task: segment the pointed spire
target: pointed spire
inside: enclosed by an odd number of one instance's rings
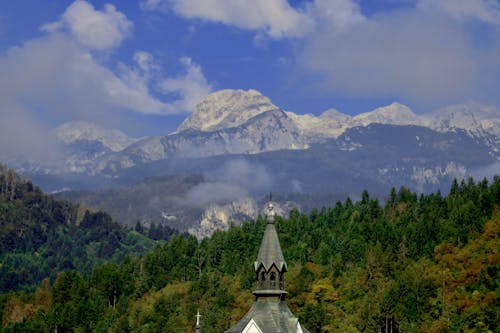
[[[267,272],[274,263],[280,272],[287,269],[287,267],[282,251],[277,233],[274,225],[275,221],[275,214],[274,207],[271,200],[268,204],[267,223],[266,228],[264,234],[257,258],[254,265],[256,272],[262,264]],[[272,197],[271,193],[270,200]]]
[[[272,203],[272,193],[270,193],[270,199],[268,203],[267,221],[267,223],[271,223],[274,224],[275,214],[274,207]]]

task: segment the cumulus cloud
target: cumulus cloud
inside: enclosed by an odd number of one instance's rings
[[[307,6],[307,14],[313,21],[317,22],[321,25],[325,25],[332,29],[345,29],[357,23],[363,22],[365,18],[361,13],[361,9],[357,3],[351,0],[316,0]]]
[[[491,33],[485,47],[477,43],[478,38],[465,25],[463,18],[474,19],[489,23],[495,23],[498,4],[490,1],[432,1],[422,0],[413,8],[396,9],[390,12],[380,13],[370,16],[363,16],[355,2],[346,0],[342,1],[346,9],[333,11],[343,13],[340,17],[345,17],[345,24],[331,24],[336,20],[334,16],[327,15],[327,9],[319,10],[320,6],[326,6],[319,0],[310,5],[319,9],[309,11],[314,14],[317,25],[314,31],[301,41],[301,47],[297,48],[297,63],[302,73],[314,75],[320,83],[319,88],[350,96],[373,97],[390,97],[395,96],[423,106],[429,106],[470,98],[481,99],[491,86],[497,85],[500,72],[500,63],[498,59],[498,49],[493,45],[500,40],[500,31],[496,25],[485,26]]]
[[[500,102],[500,96],[492,90],[499,84],[500,70],[500,3],[495,0],[417,0],[403,6],[396,6],[390,11],[381,11],[364,15],[361,2],[354,0],[312,0],[299,7],[286,0],[229,1],[219,0],[143,0],[142,7],[146,10],[168,10],[184,18],[224,24],[233,27],[254,31],[258,39],[264,36],[274,39],[294,38],[295,59],[293,63],[299,77],[313,78],[318,84],[316,88],[324,93],[335,93],[354,97],[399,98],[413,104],[418,108],[435,107],[452,102],[462,101],[464,97],[495,103]],[[482,24],[479,30],[471,28],[470,22],[478,22]]]
[[[277,39],[288,37],[298,37],[303,35],[310,30],[312,23],[305,12],[295,9],[285,0],[255,0],[251,1],[243,0],[225,1],[227,0],[147,0],[142,2],[141,7],[146,10],[167,9],[172,9],[176,14],[189,19],[198,19],[220,23],[244,29],[261,31],[266,33],[269,37]]]
[[[458,19],[478,19],[485,22],[498,25],[500,22],[500,3],[496,0],[442,0],[438,1],[432,0],[419,0],[417,5],[421,8],[433,10],[438,10],[450,15]]]
[[[133,28],[132,22],[128,20],[124,14],[116,10],[114,6],[110,4],[105,4],[102,12],[98,11],[88,2],[81,0],[77,0],[69,6],[61,17],[59,21],[46,24],[41,27],[42,31],[52,32],[64,30],[68,30],[75,38],[79,42],[86,47],[98,50],[107,50],[119,46],[125,38],[129,36]]]
[[[143,72],[148,73],[152,71],[157,71],[159,70],[159,66],[155,63],[154,58],[151,54],[145,51],[136,51],[134,54],[134,60],[138,66]]]
[[[380,97],[386,95],[398,95],[411,100],[433,100],[443,98],[455,97],[468,91],[476,79],[477,65],[469,56],[468,38],[458,31],[455,23],[440,16],[426,15],[416,12],[405,12],[368,19],[342,31],[329,30],[319,31],[304,43],[304,50],[299,56],[299,61],[305,70],[319,74],[328,89],[356,96]]]
[[[207,81],[203,74],[201,67],[192,61],[192,59],[188,57],[183,57],[178,60],[184,65],[186,71],[185,74],[172,78],[167,78],[160,83],[160,87],[165,94],[177,94],[180,98],[171,104],[174,109],[190,112],[194,110],[194,108],[198,102],[212,91],[212,86]]]
[[[185,75],[172,78],[169,88],[178,92],[180,96],[173,98],[159,94],[153,94],[153,87],[162,82],[170,82],[161,72],[152,55],[144,51],[137,51],[134,55],[132,65],[118,64],[118,70],[112,68],[109,59],[105,62],[94,51],[104,52],[118,46],[130,32],[131,24],[124,15],[110,5],[105,5],[103,11],[97,11],[85,1],[75,1],[65,12],[59,21],[43,26],[44,36],[27,41],[20,46],[12,47],[0,54],[0,116],[2,120],[1,141],[9,143],[0,145],[0,155],[10,154],[13,146],[22,155],[33,156],[36,151],[49,150],[40,148],[40,144],[53,141],[48,132],[49,120],[68,121],[80,120],[96,122],[106,126],[115,126],[117,121],[123,121],[128,113],[136,113],[162,115],[177,114],[190,111],[193,104],[190,100],[199,98],[202,93],[210,90],[210,86],[203,76],[201,68],[190,60],[184,60],[187,70]],[[25,137],[31,138],[33,150],[26,143]],[[5,126],[16,130],[8,130]]]
[[[152,96],[143,82],[127,82],[122,80],[109,69],[98,62],[89,51],[81,47],[63,34],[52,34],[41,38],[30,41],[21,46],[9,49],[0,59],[0,70],[3,74],[0,80],[0,94],[3,100],[15,100],[28,108],[36,109],[69,117],[73,116],[98,117],[117,109],[126,109],[138,112],[160,114],[167,109],[165,104]]]

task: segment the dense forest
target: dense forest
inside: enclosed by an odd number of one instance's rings
[[[119,263],[129,253],[140,254],[152,249],[155,245],[155,240],[163,239],[168,240],[174,231],[167,227],[153,225],[146,229],[139,224],[134,231],[128,230],[112,220],[108,214],[101,212],[92,212],[80,205],[74,205],[64,201],[55,200],[50,196],[46,195],[29,181],[21,178],[11,170],[7,170],[0,166],[0,293],[16,290],[34,291],[35,287],[44,279],[48,278],[53,281],[59,271],[75,270],[88,275],[92,271],[93,265],[111,260]]]
[[[277,218],[277,228],[288,267],[285,284],[288,305],[311,333],[324,332],[500,332],[500,176],[491,182],[455,181],[446,197],[438,193],[418,195],[404,188],[392,191],[383,205],[364,191],[361,201],[353,202],[349,199],[305,214],[293,209],[288,218]],[[113,236],[105,230],[85,246],[78,246],[77,238],[64,250],[61,244],[46,240],[38,244],[35,236],[52,226],[42,227],[48,217],[25,215],[32,210],[17,208],[3,173],[0,206],[2,235],[1,276],[5,279],[4,263],[20,256],[19,266],[9,265],[11,277],[28,275],[34,266],[31,260],[44,262],[48,258],[57,261],[51,274],[38,284],[30,280],[20,284],[25,290],[13,289],[0,295],[3,332],[193,332],[196,311],[201,311],[203,333],[223,332],[243,316],[253,302],[254,276],[253,267],[265,225],[265,218],[245,222],[200,241],[189,235],[175,235],[167,242],[158,242],[148,253],[115,252],[129,244],[118,238],[122,245],[95,262],[90,269],[81,269],[73,256],[73,264],[66,267],[62,263],[75,246],[99,253],[94,243]],[[77,211],[65,212],[63,202],[53,210],[39,203],[45,212],[55,218],[57,212],[58,227],[70,226],[59,230],[60,238],[68,237],[81,224],[106,225],[96,213],[85,213],[78,224]],[[21,223],[26,233],[33,228],[40,228],[24,241],[8,230]],[[27,207],[32,206],[26,198],[21,198]],[[46,254],[60,251],[60,256]],[[119,260],[109,260],[120,254]],[[4,292],[9,287],[3,282]]]

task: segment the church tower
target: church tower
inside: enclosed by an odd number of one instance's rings
[[[255,297],[255,301],[251,308],[243,318],[233,327],[229,329],[226,333],[272,333],[276,332],[305,333],[309,333],[306,329],[302,328],[298,320],[289,309],[285,301],[285,297],[287,293],[285,290],[285,280],[284,276],[287,270],[287,265],[283,255],[277,233],[275,227],[275,213],[271,200],[268,205],[268,209],[266,227],[257,258],[254,264],[257,288],[254,292]]]

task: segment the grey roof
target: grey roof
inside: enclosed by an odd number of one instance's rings
[[[287,271],[287,265],[283,255],[277,233],[275,227],[274,223],[267,223],[266,227],[262,241],[257,258],[254,264],[256,272],[261,264],[262,264],[266,270],[269,270],[274,263],[280,272],[285,268]]]
[[[256,299],[251,308],[241,320],[236,325],[229,329],[226,333],[242,333],[253,320],[262,333],[297,333],[301,331],[304,333],[310,333],[300,325],[297,318],[292,313],[284,301],[285,295],[288,293],[280,288],[274,288],[267,286],[268,289],[259,289],[254,292]],[[281,273],[286,272],[287,266],[281,248],[274,222],[274,213],[271,201],[268,206],[267,224],[257,258],[255,262],[255,270],[257,271],[262,264],[267,272],[274,264]]]
[[[297,333],[297,326],[298,320],[289,309],[284,301],[256,301],[244,317],[233,327],[226,331],[226,333],[231,333],[242,332],[251,320],[253,319],[254,321],[264,333]],[[302,327],[303,333],[310,333],[303,327]]]

